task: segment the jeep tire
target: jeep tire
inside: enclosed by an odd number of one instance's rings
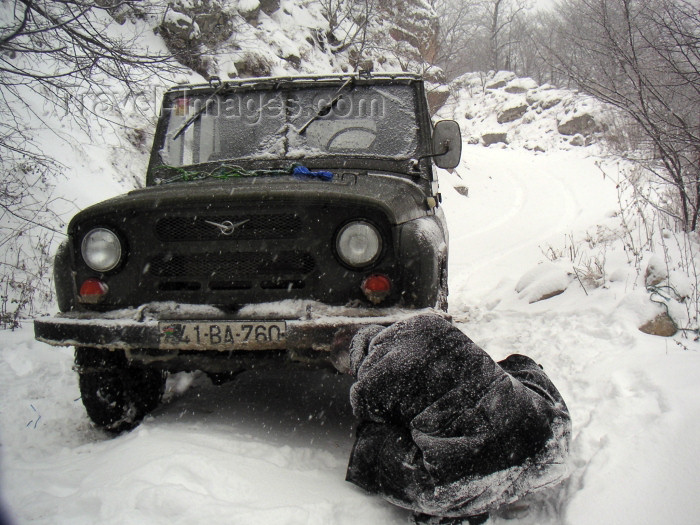
[[[132,429],[139,424],[144,417],[158,406],[165,388],[165,373],[159,370],[134,366],[128,363],[123,352],[88,348],[76,348],[76,366],[79,376],[79,386],[83,403],[90,418],[97,426],[116,433]]]

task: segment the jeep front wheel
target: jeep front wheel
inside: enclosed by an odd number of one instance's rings
[[[96,425],[112,432],[120,432],[131,429],[138,425],[144,417],[158,406],[165,388],[165,374],[161,371],[143,367],[130,366],[122,352],[88,348],[77,348],[76,353],[76,366],[79,376],[79,386],[83,403],[90,418]]]

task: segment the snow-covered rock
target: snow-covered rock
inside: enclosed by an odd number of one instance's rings
[[[645,272],[645,282],[646,286],[656,286],[660,284],[668,278],[668,265],[664,258],[654,253],[649,260]]]
[[[507,71],[498,71],[491,77],[485,85],[485,89],[492,90],[503,88],[510,82],[514,80],[516,76],[513,72]]]
[[[549,262],[545,262],[536,266],[528,271],[520,278],[515,287],[515,291],[525,300],[529,303],[533,303],[551,298],[562,293],[567,289],[573,278],[559,266]]]
[[[578,113],[576,114],[566,114],[562,116],[558,123],[558,131],[563,135],[588,135],[600,129],[600,127],[593,116],[588,113]]]
[[[493,144],[502,143],[507,144],[507,131],[502,131],[492,130],[484,133],[480,136],[485,146],[489,146]]]
[[[638,328],[640,331],[647,334],[665,337],[670,337],[674,335],[678,332],[678,328],[676,324],[668,314],[664,312],[655,317]]]
[[[508,123],[516,120],[523,116],[529,108],[529,106],[524,98],[520,99],[515,98],[507,101],[500,109],[497,115],[497,122],[500,124]]]
[[[504,90],[508,93],[515,94],[526,93],[530,91],[535,90],[538,86],[537,82],[531,78],[527,77],[521,78],[514,78],[510,81],[504,86]]]

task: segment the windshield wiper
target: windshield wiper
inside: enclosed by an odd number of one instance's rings
[[[322,106],[315,115],[308,120],[297,132],[300,135],[304,134],[308,127],[319,118],[328,114],[337,104],[343,97],[342,93],[348,85],[354,85],[355,76],[352,76],[346,80],[336,92],[333,98],[327,103]]]
[[[197,111],[186,121],[183,124],[172,137],[172,140],[175,140],[191,126],[195,121],[199,119],[204,112],[208,109],[210,102],[214,100],[225,87],[225,83],[222,82],[218,88],[207,98],[201,108]]]

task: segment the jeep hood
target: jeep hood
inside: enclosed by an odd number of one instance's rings
[[[253,177],[230,179],[225,181],[215,180],[205,180],[171,183],[139,189],[94,205],[77,214],[71,222],[70,232],[76,224],[106,215],[117,214],[122,217],[145,211],[191,208],[201,207],[202,211],[218,207],[222,204],[247,206],[256,205],[267,207],[292,203],[296,206],[315,205],[346,205],[367,206],[382,210],[392,225],[400,224],[426,215],[430,212],[426,202],[426,195],[419,185],[405,178],[387,173],[371,172],[367,174],[344,173],[336,174],[332,182],[312,179],[298,179],[291,176]]]

